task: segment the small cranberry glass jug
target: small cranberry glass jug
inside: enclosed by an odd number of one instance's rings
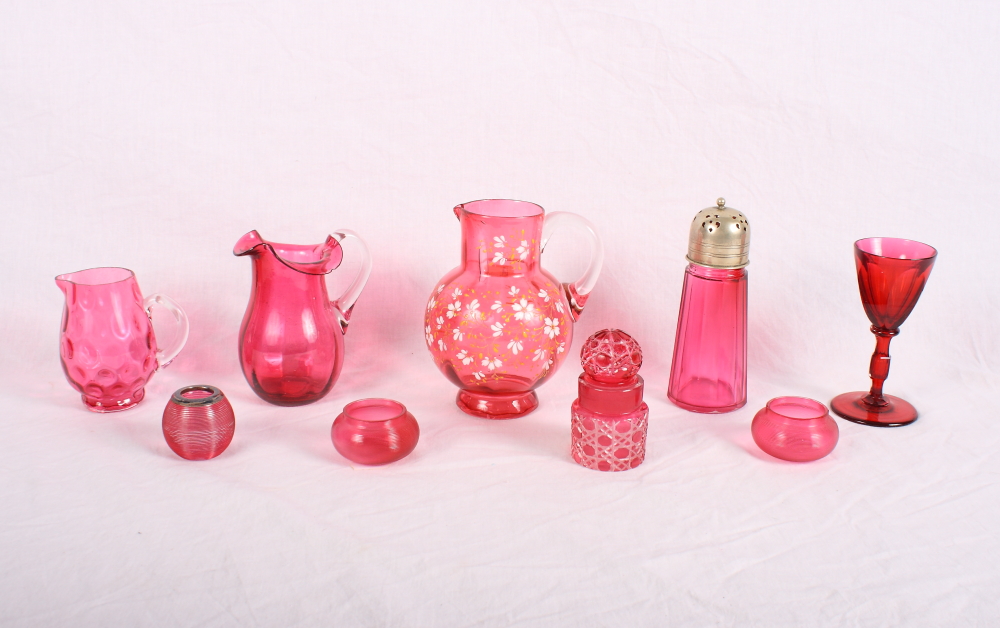
[[[318,245],[280,244],[263,240],[257,231],[252,231],[241,238],[234,248],[234,256],[251,256],[253,263],[253,279],[251,297],[241,325],[239,341],[239,356],[244,375],[257,395],[271,403],[284,406],[304,405],[319,400],[330,391],[341,371],[344,351],[343,336],[347,328],[352,309],[367,281],[371,267],[370,255],[364,241],[350,230],[339,230]],[[351,236],[360,244],[362,261],[358,274],[342,296],[335,301],[329,300],[325,276],[339,266],[343,258],[341,242]]]
[[[134,407],[145,397],[144,387],[155,371],[168,365],[182,349],[188,337],[188,318],[176,303],[164,295],[156,294],[143,298],[133,272],[127,269],[110,267],[91,269],[57,276],[55,280],[65,297],[60,344],[60,353],[63,369],[71,385],[80,392],[87,409],[98,412],[114,412]],[[173,346],[165,350],[159,350],[149,314],[153,305],[162,305],[174,316],[178,329]]]
[[[534,389],[559,367],[572,340],[572,328],[597,280],[603,261],[603,247],[591,224],[576,214],[558,212],[547,214],[537,204],[510,200],[479,200],[453,208],[462,225],[463,263],[442,278],[426,305],[425,339],[439,369],[458,387],[457,406],[471,415],[493,419],[508,419],[526,415],[539,405]],[[582,278],[571,284],[561,284],[540,266],[540,256],[553,230],[567,221],[583,226],[590,242],[591,260]]]
[[[746,404],[747,271],[750,232],[748,220],[741,213],[725,206],[725,199],[719,198],[715,208],[708,208],[697,214],[691,226],[686,270],[678,319],[668,395],[672,402],[687,410],[705,413],[723,413],[738,409]]]

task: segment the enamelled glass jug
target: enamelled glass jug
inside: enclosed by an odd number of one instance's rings
[[[526,415],[538,406],[534,389],[559,368],[571,344],[573,326],[597,280],[603,261],[603,247],[591,223],[576,214],[557,212],[546,215],[543,208],[533,203],[509,200],[479,200],[454,207],[462,229],[462,262],[439,282],[426,305],[425,340],[438,368],[460,389],[456,401],[460,409],[475,416],[493,419],[508,419]],[[572,221],[582,227],[590,246],[590,262],[582,277],[573,283],[561,283],[541,267],[541,254],[554,229]]]

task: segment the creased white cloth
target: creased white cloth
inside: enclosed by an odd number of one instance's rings
[[[7,626],[943,626],[995,624],[1000,613],[1000,410],[1000,289],[994,276],[1000,172],[1000,6],[989,2],[794,3],[532,2],[157,2],[97,5],[14,0],[0,5],[0,213],[4,238],[0,314],[0,624]],[[542,407],[524,419],[496,423],[463,416],[422,344],[423,308],[436,280],[459,262],[460,236],[453,205],[489,197],[524,199],[589,218],[605,239],[606,267],[575,331],[567,362],[539,391]],[[347,330],[344,372],[330,396],[311,406],[279,409],[256,398],[239,372],[235,342],[250,288],[250,265],[230,250],[250,228],[277,242],[316,243],[341,226],[358,231],[371,247],[375,269]],[[748,430],[753,414],[775,395],[803,395],[826,403],[839,392],[865,389],[873,339],[858,296],[851,243],[868,235],[912,238],[938,247],[939,258],[919,303],[893,344],[887,391],[913,402],[922,417],[906,429],[875,429],[840,421],[841,441],[830,457],[809,465],[779,462],[756,449]],[[721,196],[751,220],[749,403],[733,414],[701,417],[665,401],[689,221]],[[191,318],[191,338],[173,365],[155,376],[140,407],[114,415],[90,414],[62,376],[57,355],[62,297],[52,277],[97,265],[134,269],[145,295],[160,291],[178,300]],[[605,327],[623,328],[643,344],[650,420],[647,462],[630,472],[602,475],[569,459],[569,418],[582,339]],[[422,426],[418,449],[400,463],[378,468],[353,467],[333,450],[328,431],[336,414],[350,400],[380,396],[401,400]],[[222,457],[197,464],[170,452],[159,429],[161,412],[172,390],[197,382],[220,386],[236,409],[236,438]],[[554,235],[542,263],[564,282],[581,273],[587,251],[569,231]],[[346,287],[357,263],[350,247],[330,290]]]

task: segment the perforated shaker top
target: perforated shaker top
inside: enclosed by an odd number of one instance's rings
[[[716,207],[706,208],[696,215],[691,225],[689,241],[688,261],[703,266],[721,269],[735,269],[745,267],[749,262],[750,225],[747,219],[741,212],[725,206],[725,199],[719,197]]]

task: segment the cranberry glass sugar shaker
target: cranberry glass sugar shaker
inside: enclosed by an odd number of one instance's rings
[[[579,398],[572,405],[572,456],[577,463],[588,468],[603,471],[621,471],[636,467],[644,461],[649,408],[643,401],[644,381],[638,374],[643,359],[640,345],[625,332],[615,329],[598,331],[587,339],[581,351],[581,361],[584,371],[578,381]]]
[[[747,265],[750,236],[748,220],[737,210],[725,206],[725,199],[719,197],[716,208],[708,208],[698,213],[691,225],[686,269],[677,326],[668,395],[672,402],[687,410],[705,413],[721,413],[735,410],[746,404]]]

